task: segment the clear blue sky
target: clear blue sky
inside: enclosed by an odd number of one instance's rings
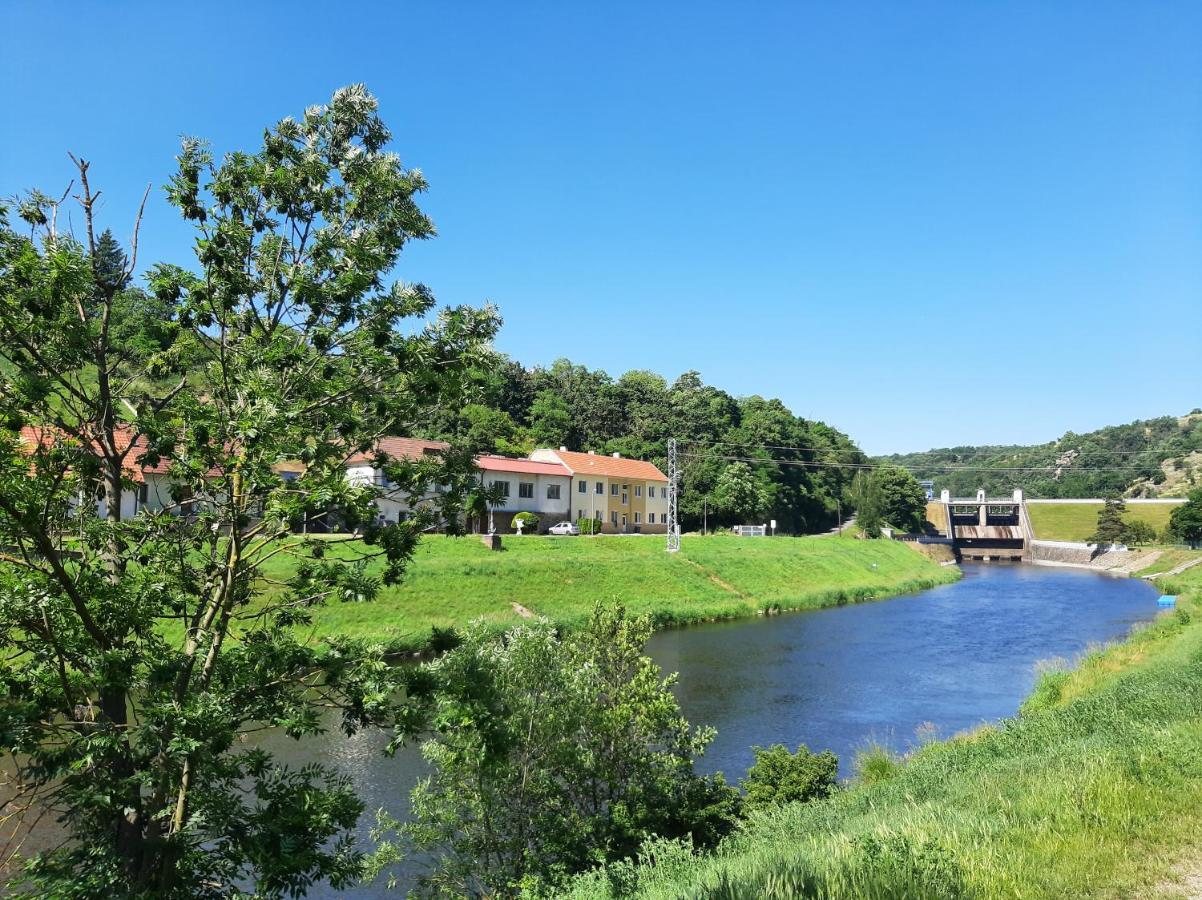
[[[529,365],[563,356],[612,373],[647,367],[672,378],[690,368],[732,393],[778,395],[796,412],[844,428],[871,453],[984,442],[1027,442],[1202,405],[1202,5],[1195,2],[643,4],[24,3],[8,1],[0,12],[0,74],[6,87],[0,142],[0,194],[66,185],[69,149],[91,159],[113,231],[126,236],[144,182],[156,184],[144,231],[143,260],[187,261],[190,236],[161,197],[181,133],[208,137],[219,151],[254,146],[265,124],[324,100],[339,85],[361,81],[377,94],[405,163],[422,168],[433,186],[424,203],[441,236],[408,249],[398,276],[430,284],[445,303],[497,302],[506,321],[498,346]]]

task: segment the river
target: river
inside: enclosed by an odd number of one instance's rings
[[[654,635],[647,649],[665,671],[679,672],[678,697],[690,722],[715,726],[719,732],[699,768],[723,773],[736,782],[752,762],[752,745],[804,743],[814,750],[830,749],[839,755],[842,775],[850,774],[855,752],[871,740],[904,752],[924,735],[944,736],[1013,715],[1034,684],[1039,661],[1075,659],[1091,645],[1123,638],[1133,625],[1155,617],[1157,592],[1146,583],[1069,569],[970,563],[957,583],[890,600],[675,630]],[[407,793],[422,773],[422,761],[413,747],[388,760],[380,754],[386,738],[374,733],[344,739],[334,728],[329,739],[299,743],[275,734],[261,742],[291,766],[321,761],[353,777],[370,811],[382,806],[399,815],[405,810]],[[403,896],[374,886],[350,892],[366,898]],[[343,896],[320,888],[312,896]]]

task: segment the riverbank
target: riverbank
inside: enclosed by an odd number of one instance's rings
[[[336,635],[378,640],[397,652],[423,649],[433,628],[459,627],[477,618],[504,628],[526,615],[542,615],[570,627],[584,620],[596,602],[622,602],[632,613],[650,615],[658,628],[835,605],[897,595],[949,583],[960,576],[956,569],[943,568],[901,543],[824,536],[804,537],[739,538],[724,536],[685,536],[680,553],[666,554],[662,536],[564,537],[506,536],[501,553],[488,550],[477,538],[430,537],[422,541],[401,585],[382,588],[375,601],[360,603],[334,601],[314,612],[313,634],[318,638]],[[276,556],[263,573],[269,580],[286,574],[293,562]],[[331,547],[329,554],[351,555],[355,547]]]
[[[1202,565],[1165,582],[1161,589],[1180,595],[1177,608],[1118,644],[1088,654],[1075,669],[1046,671],[1016,718],[924,747],[903,760],[879,753],[862,760],[861,777],[831,800],[781,807],[756,819],[712,855],[696,858],[683,849],[664,848],[650,865],[631,866],[621,874],[631,896],[648,898],[827,897],[1013,897],[1182,896],[1177,885],[1202,870],[1196,848],[1202,785]],[[612,896],[609,878],[590,876],[577,882],[575,898]]]

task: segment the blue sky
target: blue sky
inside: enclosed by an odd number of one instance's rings
[[[438,224],[439,238],[408,248],[397,276],[429,284],[444,303],[497,302],[506,321],[498,346],[529,365],[564,356],[614,374],[647,367],[672,378],[690,368],[732,393],[778,395],[800,415],[828,421],[876,453],[969,443],[1027,442],[1202,405],[1202,3],[575,4],[9,3],[0,9],[0,76],[7,87],[0,137],[0,194],[66,186],[69,149],[90,158],[114,233],[127,236],[142,187],[156,184],[143,231],[143,260],[187,261],[191,237],[161,195],[182,133],[208,137],[218,151],[254,147],[265,124],[326,99],[337,86],[362,81],[376,94],[404,161],[425,171],[432,188],[422,204]]]

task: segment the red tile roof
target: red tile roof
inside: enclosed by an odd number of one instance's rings
[[[161,458],[154,466],[143,462],[147,442],[144,436],[139,436],[125,459],[125,474],[136,483],[143,483],[145,474],[166,474],[170,463],[169,459]],[[75,444],[75,438],[62,434],[58,429],[38,426],[23,426],[20,432],[22,443],[29,446],[31,451],[37,447],[49,447],[58,442]],[[119,426],[114,433],[114,441],[118,452],[128,450],[134,433],[127,427]],[[99,445],[93,440],[94,447],[99,454]]]
[[[653,463],[637,460],[598,454],[555,450],[555,455],[575,474],[596,474],[608,477],[667,482],[667,478]]]
[[[522,474],[545,475],[570,477],[571,473],[568,468],[560,463],[511,458],[497,455],[483,455],[476,458],[476,466],[483,471],[509,472]]]
[[[381,452],[394,459],[416,460],[428,455],[440,453],[449,449],[451,444],[445,442],[410,438],[384,437],[379,440],[374,451],[353,453],[347,460],[348,465],[373,463],[377,452]]]

